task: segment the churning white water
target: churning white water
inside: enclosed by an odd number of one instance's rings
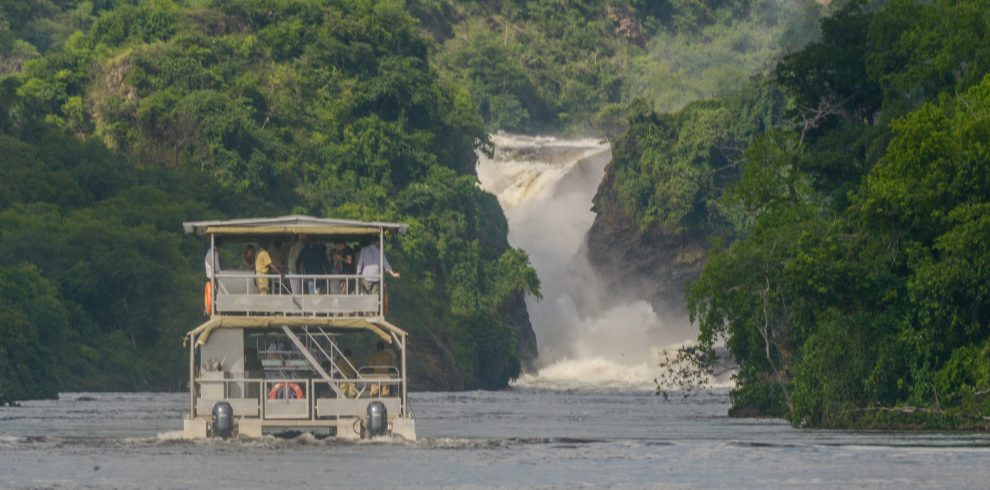
[[[582,245],[595,217],[591,210],[592,201],[612,154],[608,144],[596,139],[559,139],[552,137],[512,135],[500,133],[492,137],[496,152],[492,159],[481,154],[478,173],[482,188],[496,195],[509,221],[509,242],[527,252],[541,280],[542,302],[528,297],[527,305],[540,351],[539,372],[524,374],[516,385],[566,389],[586,387],[600,388],[651,389],[658,370],[657,357],[659,352],[687,340],[687,320],[655,311],[649,303],[642,300],[613,297],[597,278]]]

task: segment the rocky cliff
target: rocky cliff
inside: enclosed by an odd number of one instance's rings
[[[536,338],[529,316],[525,300],[525,296],[521,293],[515,293],[499,311],[500,316],[513,330],[516,336],[516,345],[523,371],[530,371],[534,369],[536,360],[538,356],[538,350]]]
[[[686,285],[699,274],[704,265],[706,235],[697,232],[680,234],[665,233],[657,227],[640,228],[634,217],[628,215],[619,204],[616,193],[615,166],[610,162],[594,200],[595,220],[587,235],[586,246],[589,260],[608,290],[613,292],[612,297],[636,298],[648,301],[657,312],[664,312],[676,317],[687,316],[687,310],[684,295]]]

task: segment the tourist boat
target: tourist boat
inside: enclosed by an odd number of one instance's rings
[[[383,249],[386,236],[406,233],[406,224],[318,218],[294,215],[285,217],[191,222],[184,223],[185,232],[208,237],[210,247],[204,258],[214,272],[204,287],[204,312],[209,318],[185,336],[189,354],[189,404],[183,431],[185,438],[220,436],[260,437],[265,432],[306,431],[331,435],[343,440],[392,435],[415,440],[415,421],[407,399],[407,332],[386,320],[387,306],[385,288],[362,288],[362,278],[354,274],[256,274],[254,270],[239,270],[220,267],[223,256],[240,258],[242,246],[270,243],[268,254],[285,259],[291,244],[303,237],[331,248],[338,242],[363,245],[377,240]],[[370,365],[357,359],[368,357],[375,349],[387,351],[393,362]],[[379,253],[378,284],[384,284],[384,253]],[[358,261],[358,249],[353,250],[354,263]]]

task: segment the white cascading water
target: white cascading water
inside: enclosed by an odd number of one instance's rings
[[[496,195],[508,219],[510,243],[528,253],[541,281],[542,302],[528,297],[527,306],[540,351],[538,372],[524,374],[515,385],[559,389],[602,388],[633,389],[652,389],[658,372],[658,353],[679,346],[693,337],[688,319],[659,315],[647,301],[610,297],[590,266],[582,245],[595,217],[591,210],[592,201],[611,156],[610,146],[596,139],[561,139],[500,133],[492,136],[495,147],[495,158],[479,157],[478,174],[482,188]]]

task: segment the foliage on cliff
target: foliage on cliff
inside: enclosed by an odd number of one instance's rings
[[[50,361],[41,339],[66,332],[67,314],[55,294],[55,288],[39,274],[37,269],[28,265],[21,266],[0,268],[0,321],[3,326],[3,335],[0,339],[0,356],[4,361],[0,363],[0,406],[25,399],[53,397],[57,395],[57,384]]]
[[[494,197],[477,189],[474,151],[488,145],[483,123],[464,88],[441,80],[429,61],[429,43],[402,1],[305,1],[301,0],[36,2],[28,8],[22,2],[0,1],[0,175],[0,264],[4,285],[25,293],[3,297],[2,349],[0,368],[5,383],[1,398],[24,398],[20,385],[6,384],[26,369],[54,371],[60,390],[174,389],[182,378],[181,333],[196,325],[203,243],[181,234],[180,222],[187,219],[301,213],[345,218],[405,221],[411,232],[390,245],[392,263],[406,274],[394,286],[417,304],[394,304],[395,317],[423,342],[416,348],[445,354],[430,365],[455,373],[442,380],[414,364],[414,381],[437,388],[500,387],[519,371],[514,333],[497,312],[521,292],[538,293],[538,282],[524,252],[507,247],[506,222]],[[45,317],[36,310],[41,301],[51,305]],[[52,394],[47,384],[39,395]]]
[[[727,214],[718,201],[725,187],[738,179],[741,158],[739,148],[745,148],[753,137],[772,128],[780,122],[786,107],[785,99],[779,88],[762,77],[751,78],[748,86],[732,95],[717,99],[694,102],[678,112],[662,114],[650,111],[631,117],[629,130],[614,142],[612,160],[606,178],[610,193],[600,192],[595,199],[595,208],[616,207],[617,211],[635,222],[640,230],[653,229],[670,236],[699,233],[716,235],[723,233],[732,217]]]
[[[990,38],[990,8],[981,0],[927,2],[900,0],[888,2],[854,2],[822,24],[822,40],[784,59],[776,68],[776,83],[788,94],[793,122],[758,137],[745,151],[740,180],[718,199],[720,206],[736,217],[731,232],[738,240],[710,254],[710,261],[688,295],[694,318],[700,323],[702,344],[710,348],[722,340],[741,366],[732,400],[737,412],[784,415],[797,425],[838,427],[859,426],[986,426],[982,414],[990,409],[987,349],[990,344],[990,250],[985,243],[990,229],[990,155],[985,148],[990,129]]]

